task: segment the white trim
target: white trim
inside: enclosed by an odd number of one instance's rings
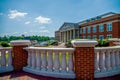
[[[93,47],[98,44],[98,42],[94,40],[89,40],[85,39],[87,40],[83,39],[84,40],[80,39],[82,40],[73,40],[72,43],[74,47]]]
[[[12,46],[13,44],[13,46],[16,45],[31,45],[31,42],[28,40],[15,40],[10,42]]]

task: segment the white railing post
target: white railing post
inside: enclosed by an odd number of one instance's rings
[[[36,64],[36,58],[35,60],[36,56],[35,58],[36,54],[34,50],[31,51],[32,57],[32,68],[35,68]]]
[[[110,53],[112,51],[108,50],[107,50],[105,56],[105,66],[107,71],[110,71],[111,69],[111,61],[110,58],[111,60]]]
[[[99,55],[97,51],[95,51],[95,72],[99,72],[99,62],[98,57]]]
[[[66,71],[66,51],[63,51],[61,52],[62,56],[62,65],[61,63],[62,71],[61,72],[65,73]]]
[[[41,67],[42,69],[40,70],[45,71],[46,71],[47,66],[47,62],[46,55],[47,55],[46,51],[41,51],[42,53],[42,63]]]
[[[117,48],[115,56],[116,67],[119,68],[120,63],[120,59],[119,54],[120,56],[119,52],[119,48],[118,50]]]
[[[53,52],[52,51],[48,51],[48,62],[47,60],[48,64],[48,71],[51,71],[49,72],[53,71],[53,60],[52,55],[53,57]]]
[[[13,68],[12,63],[12,51],[10,50],[8,50],[8,66],[9,68]]]
[[[112,69],[115,69],[116,68],[115,61],[115,50],[112,50],[111,55],[111,65]]]
[[[36,51],[36,69],[40,70],[41,68],[41,54],[37,49]]]
[[[55,72],[59,72],[60,65],[59,56],[59,51],[55,51],[55,55],[54,62],[54,70]]]
[[[104,72],[105,70],[105,66],[104,55],[105,55],[104,51],[100,51],[99,56],[99,67],[101,72]]]
[[[68,72],[70,73],[74,73],[73,70],[73,52],[71,50],[68,55]]]
[[[29,50],[27,50],[28,52],[27,65],[27,67],[31,67],[32,66],[31,61],[32,63],[32,52]]]
[[[1,67],[4,68],[6,67],[6,57],[5,54],[6,56],[6,51],[5,50],[1,50]]]

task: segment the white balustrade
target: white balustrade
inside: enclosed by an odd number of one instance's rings
[[[12,48],[11,47],[8,47],[4,48],[0,48],[0,73],[12,71],[13,70],[12,61]]]
[[[75,78],[74,67],[73,58],[74,48],[48,48],[32,47],[25,47],[27,48],[23,48],[28,51],[28,65],[22,69],[24,70],[24,71],[39,75],[48,76],[62,78],[73,78],[73,79]],[[32,58],[29,58],[30,57]],[[33,64],[30,64],[31,63]]]
[[[120,74],[120,46],[115,46],[113,47],[107,47],[95,48],[95,78],[98,78],[111,76],[115,75]]]

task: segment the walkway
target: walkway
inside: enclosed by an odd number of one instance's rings
[[[33,74],[22,71],[18,71],[20,72],[12,72],[1,74],[0,75],[0,80],[70,80],[72,79],[68,79],[56,78],[48,77],[35,75]],[[120,80],[120,75],[116,75],[118,76],[108,77],[110,78],[106,78],[94,79],[97,80]]]

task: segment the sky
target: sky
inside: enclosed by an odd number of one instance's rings
[[[0,0],[0,36],[8,35],[17,36],[18,36],[23,34],[27,36],[31,35],[35,35],[46,36],[54,37],[54,32],[60,28],[64,22],[69,22],[76,23],[81,21],[87,19],[100,15],[105,13],[110,12],[120,13],[120,0]]]

